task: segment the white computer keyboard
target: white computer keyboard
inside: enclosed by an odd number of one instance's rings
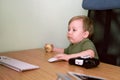
[[[23,71],[34,69],[36,69],[40,67],[26,62],[24,62],[20,60],[15,59],[10,57],[4,56],[0,56],[0,64],[15,70],[20,72]]]

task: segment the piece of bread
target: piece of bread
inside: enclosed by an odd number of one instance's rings
[[[53,51],[53,45],[51,44],[45,44],[44,48],[47,54],[48,53]]]

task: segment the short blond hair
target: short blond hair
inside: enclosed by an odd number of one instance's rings
[[[69,26],[71,22],[77,20],[82,20],[83,22],[83,28],[84,30],[89,32],[89,36],[87,37],[91,37],[94,31],[93,25],[93,21],[88,17],[83,15],[79,16],[76,16],[72,17],[68,23]]]

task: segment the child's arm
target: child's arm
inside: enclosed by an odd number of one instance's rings
[[[71,55],[63,54],[59,54],[55,56],[56,58],[68,61],[70,58],[80,57],[89,56],[92,58],[96,55],[95,54],[93,50],[89,49],[90,50],[83,51],[79,53],[69,54]]]
[[[70,58],[79,57],[83,57],[88,56],[92,58],[96,55],[95,54],[93,50],[89,49],[78,53],[72,54],[69,55]]]
[[[62,48],[55,48],[54,46],[53,51],[60,53],[64,53],[64,49]]]

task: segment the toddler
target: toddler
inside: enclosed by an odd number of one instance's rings
[[[80,57],[84,58],[82,57],[87,57],[94,58],[98,59],[98,55],[95,47],[93,43],[89,38],[93,33],[93,22],[86,16],[74,16],[76,17],[72,17],[68,24],[68,28],[67,37],[70,42],[70,44],[67,48],[63,49],[65,48],[59,48],[53,47],[53,51],[58,52],[58,54],[54,56],[56,58],[60,60],[64,60],[67,61],[72,58]]]

